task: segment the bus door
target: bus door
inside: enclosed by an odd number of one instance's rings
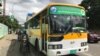
[[[42,50],[47,51],[47,42],[46,39],[47,41],[47,36],[46,25],[47,27],[44,17],[42,20]]]

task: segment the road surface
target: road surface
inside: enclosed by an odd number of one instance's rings
[[[23,56],[23,55],[22,52],[21,54],[19,50],[20,44],[21,43],[17,41],[17,35],[13,34],[10,34],[6,36],[5,37],[4,39],[0,40],[0,56]],[[93,43],[89,44],[89,51],[84,53],[80,53],[75,55],[64,55],[67,56],[100,56],[100,42],[98,43]],[[30,49],[31,47],[31,50],[28,56],[45,56],[45,55],[39,52],[37,52],[31,45]]]

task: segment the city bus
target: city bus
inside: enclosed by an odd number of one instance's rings
[[[69,4],[57,3],[51,3],[49,4],[42,10],[38,13],[34,15],[27,19],[27,22],[25,22],[26,31],[28,36],[29,42],[29,43],[35,47],[35,49],[42,52],[48,56],[56,56],[63,55],[72,54],[76,54],[82,52],[88,51],[87,37],[86,22],[86,18],[85,9],[83,7],[76,5]]]

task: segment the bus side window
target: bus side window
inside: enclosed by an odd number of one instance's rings
[[[48,24],[48,17],[46,16],[44,16],[42,20],[42,23]]]
[[[33,29],[40,29],[40,22],[39,17],[37,17],[33,19],[32,26]]]
[[[47,17],[44,16],[42,19],[42,33],[46,33],[46,29],[47,27],[48,21]]]
[[[28,29],[28,23],[25,23],[25,29]]]

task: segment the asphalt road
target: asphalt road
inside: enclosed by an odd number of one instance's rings
[[[15,34],[11,35],[10,36],[10,41],[8,37],[7,39],[5,38],[7,40],[4,40],[8,43],[6,44],[10,44],[8,45],[5,44],[7,43],[3,44],[7,46],[2,46],[4,47],[0,46],[0,56],[24,56],[24,54],[22,54],[19,50],[20,44],[21,43],[17,41],[17,35],[13,35]],[[75,55],[64,55],[67,56],[100,56],[100,42],[98,43],[90,43],[89,46],[89,51],[84,53],[80,53]],[[31,45],[30,48],[30,52],[28,56],[46,56],[44,54],[36,51],[35,48],[34,49]],[[0,41],[1,43],[1,39]]]

